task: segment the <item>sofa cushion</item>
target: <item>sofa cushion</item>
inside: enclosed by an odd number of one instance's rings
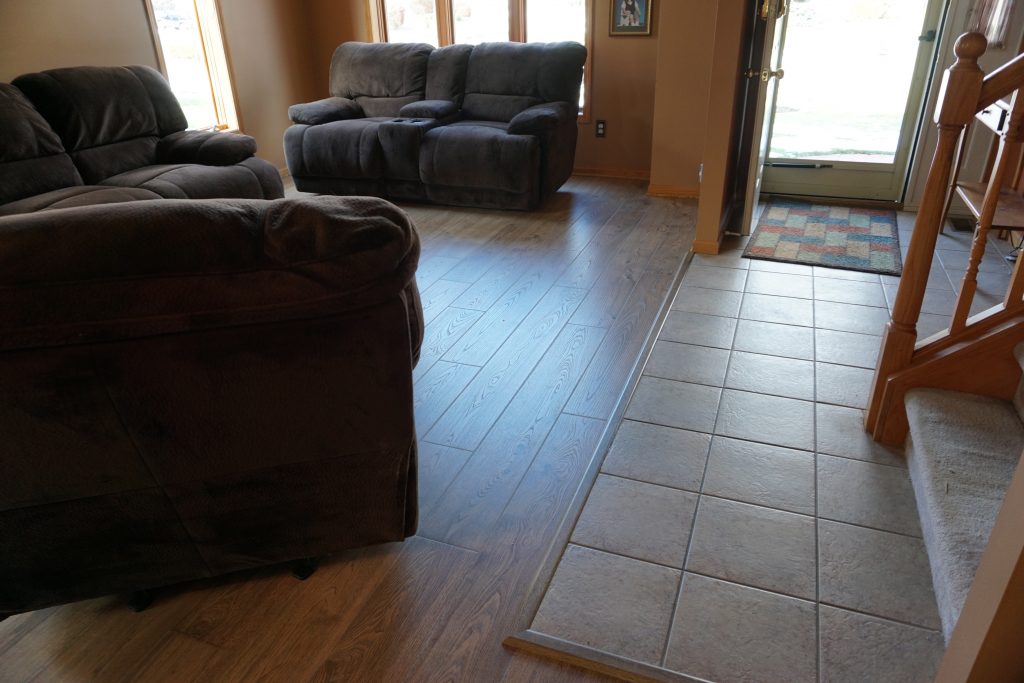
[[[291,174],[296,177],[328,177],[362,179],[380,179],[383,175],[384,165],[382,148],[378,136],[378,127],[382,122],[391,121],[391,117],[375,117],[328,123],[316,126],[294,125],[285,131],[285,152]]]
[[[559,101],[578,102],[583,65],[586,60],[586,48],[575,42],[556,43],[483,43],[474,47],[469,59],[463,112],[466,119],[490,120],[508,122],[521,111],[536,104]]]
[[[23,91],[60,137],[86,183],[93,184],[107,177],[155,161],[156,138],[187,128],[186,119],[166,82],[158,72],[147,67],[72,67],[23,75],[14,80],[14,85]]]
[[[161,199],[160,195],[146,189],[79,185],[67,187],[39,194],[0,206],[0,216],[12,215],[47,210],[152,199]]]
[[[466,76],[470,54],[474,47],[470,45],[458,44],[443,47],[433,50],[428,61],[425,96],[426,100],[447,100],[461,106],[465,92]]]
[[[261,180],[253,170],[242,164],[227,166],[208,166],[192,164],[161,164],[136,168],[106,179],[100,184],[130,188],[139,188],[150,191],[164,198],[189,199],[210,199],[222,197],[262,199],[266,196]]]
[[[434,48],[428,44],[405,43],[370,43],[346,42],[339,46],[333,55],[330,70],[330,91],[333,96],[353,99],[359,96],[388,97],[401,97],[419,94],[421,98],[425,89],[428,58]]]
[[[507,125],[499,122],[468,121],[435,128],[426,133],[420,155],[420,172],[423,182],[429,185],[495,189],[515,193],[525,192],[530,186],[530,175],[539,173],[539,143],[536,137],[507,134]]]
[[[66,186],[82,185],[82,180],[58,137],[45,120],[18,89],[8,84],[0,84],[0,144],[0,205]]]
[[[269,202],[233,199],[202,201],[144,201],[37,213],[0,218],[0,325],[0,349],[83,342],[305,317],[313,311],[343,311],[363,307],[396,295],[411,283],[419,256],[419,241],[406,213],[382,200],[366,198],[310,197]]]

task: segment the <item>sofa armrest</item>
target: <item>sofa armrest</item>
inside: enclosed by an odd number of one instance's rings
[[[552,102],[529,107],[518,114],[509,122],[508,133],[513,134],[539,134],[553,129],[576,119],[577,115],[577,108],[567,102]]]
[[[454,102],[446,100],[424,100],[408,104],[402,107],[400,111],[400,117],[443,119],[451,116],[457,113],[458,107]]]
[[[414,279],[419,253],[419,239],[407,215],[389,202],[371,197],[305,197],[279,200],[159,200],[57,210],[0,218],[0,350],[98,342],[341,314],[401,298]]]
[[[217,166],[227,166],[239,163],[253,156],[257,147],[255,139],[251,136],[233,133],[213,131],[179,131],[158,140],[156,152],[157,163],[162,164],[184,163]]]
[[[317,125],[342,120],[364,118],[364,113],[360,105],[350,99],[338,97],[330,97],[313,102],[293,105],[288,108],[288,115],[291,121],[298,124]]]

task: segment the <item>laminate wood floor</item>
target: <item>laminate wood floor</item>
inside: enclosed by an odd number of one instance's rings
[[[420,528],[418,536],[403,542],[349,552],[326,560],[311,578],[301,583],[277,567],[163,589],[152,607],[137,615],[116,598],[103,598],[16,616],[0,623],[0,682],[92,681],[366,681],[566,682],[607,680],[601,676],[505,650],[501,645],[581,482],[694,236],[696,202],[645,196],[642,182],[574,177],[541,211],[527,213],[406,205],[422,236],[423,250],[418,276],[427,324],[421,359],[415,373],[415,407],[420,447]]]

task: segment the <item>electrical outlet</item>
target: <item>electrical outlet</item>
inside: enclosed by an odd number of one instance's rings
[[[601,138],[605,137],[606,131],[606,120],[597,120],[595,124],[595,131],[596,137]]]

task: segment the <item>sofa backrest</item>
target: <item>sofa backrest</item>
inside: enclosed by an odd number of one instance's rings
[[[463,107],[464,118],[507,122],[524,109],[540,103],[563,101],[574,103],[578,101],[587,49],[576,42],[540,43],[481,43],[474,47],[469,58]]]
[[[59,137],[22,93],[12,85],[0,83],[0,168],[0,205],[67,186],[83,185],[82,179],[64,148]]]
[[[28,98],[60,137],[86,184],[94,184],[120,173],[155,163],[158,138],[186,129],[187,121],[167,82],[159,72],[144,66],[123,67],[78,67],[55,69],[21,76],[12,81]]]
[[[359,104],[367,117],[384,116],[398,116],[402,106],[425,98],[428,59],[434,49],[431,45],[416,43],[370,43],[348,42],[341,45],[335,50],[330,67],[330,92],[332,96],[351,99]]]
[[[464,98],[469,57],[473,50],[473,45],[457,44],[434,49],[431,53],[428,62],[425,97],[428,100],[445,100],[454,102],[461,107]]]

